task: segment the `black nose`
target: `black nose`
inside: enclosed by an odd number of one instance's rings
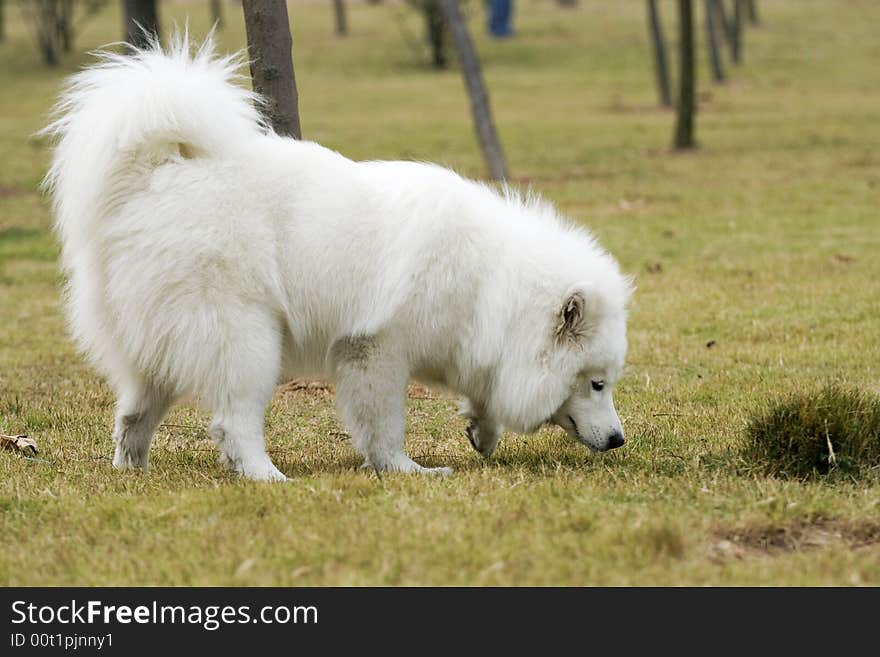
[[[608,445],[607,449],[614,449],[622,446],[625,442],[622,432],[615,432],[609,437],[608,441]]]

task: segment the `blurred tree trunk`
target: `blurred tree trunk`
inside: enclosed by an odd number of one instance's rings
[[[445,69],[448,63],[446,53],[446,40],[447,26],[443,9],[440,5],[440,0],[424,0],[424,15],[425,13],[427,38],[431,48],[432,64],[434,68],[441,69]]]
[[[724,39],[728,46],[732,47],[732,26],[726,11],[724,3],[725,0],[710,0],[712,4],[713,8],[716,13],[716,22],[723,35]]]
[[[148,47],[150,39],[149,35],[154,35],[158,42],[160,35],[157,0],[123,0],[124,6],[125,30],[125,41],[139,48]]]
[[[748,16],[749,20],[752,25],[756,26],[760,25],[760,20],[758,15],[757,10],[756,0],[747,0],[747,8]]]
[[[476,130],[490,176],[493,180],[505,180],[508,176],[504,155],[492,118],[488,95],[483,79],[478,58],[466,23],[459,8],[458,0],[442,0],[442,7],[456,47],[469,97]]]
[[[34,36],[43,61],[52,67],[59,62],[59,53],[70,52],[73,48],[76,27],[85,19],[95,14],[108,0],[48,0],[19,0],[22,16]],[[0,30],[2,30],[3,11],[5,7],[4,1],[0,0]],[[76,8],[82,8],[78,15],[79,20],[75,22]]]
[[[58,40],[60,48],[63,52],[69,53],[72,49],[73,41],[72,24],[73,18],[74,4],[74,0],[60,0],[57,7],[57,14],[56,21],[58,33]]]
[[[674,146],[677,150],[694,148],[695,81],[696,77],[695,72],[693,10],[692,0],[678,0],[680,84],[677,112],[677,123],[674,141]]]
[[[660,101],[663,107],[671,107],[673,103],[671,94],[665,41],[656,0],[647,0],[649,30],[653,47],[655,70]]]
[[[0,0],[0,43],[4,42],[5,36],[5,0]]]
[[[222,4],[222,0],[211,0],[210,5],[212,21],[218,30],[223,28],[225,24],[224,20]]]
[[[710,61],[712,69],[713,78],[716,82],[721,83],[725,81],[725,75],[722,57],[718,42],[718,26],[716,25],[717,13],[714,7],[715,0],[704,0],[705,18],[705,22],[707,37],[707,45],[710,57]]]
[[[292,55],[292,40],[286,3],[273,0],[242,0],[249,54],[251,60],[250,67],[254,91],[263,96],[267,102],[266,113],[275,132],[280,135],[301,139],[301,133],[298,100]]]
[[[55,0],[27,0],[21,2],[23,16],[30,22],[43,62],[50,66],[56,66],[59,62],[58,56],[59,46],[59,27],[58,22],[59,8]]]
[[[734,64],[738,64],[741,62],[742,50],[742,0],[733,0],[733,18],[731,24],[731,57]]]
[[[344,0],[333,0],[335,19],[335,31],[338,36],[343,36],[347,34],[347,30],[346,9]]]

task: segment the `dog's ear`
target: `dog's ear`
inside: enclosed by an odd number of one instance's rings
[[[601,309],[602,299],[601,295],[592,283],[583,283],[574,286],[567,291],[564,297],[562,305],[557,314],[555,337],[558,342],[570,341],[575,343],[590,333],[595,326]]]

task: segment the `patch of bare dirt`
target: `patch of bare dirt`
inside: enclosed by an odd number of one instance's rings
[[[334,386],[327,382],[316,380],[294,380],[283,384],[276,389],[276,395],[281,396],[294,395],[298,395],[315,398],[325,398],[334,394]],[[409,384],[407,391],[407,397],[410,399],[438,399],[440,397],[428,388],[418,384]]]
[[[784,525],[755,525],[717,532],[709,550],[710,560],[719,561],[744,558],[750,556],[779,556],[787,553],[828,548],[837,545],[843,545],[851,549],[861,549],[880,546],[880,523],[866,522],[855,522],[839,519],[817,517],[803,519]]]
[[[294,395],[319,396],[333,395],[333,385],[324,381],[310,380],[293,380],[279,386],[276,390],[276,395]]]

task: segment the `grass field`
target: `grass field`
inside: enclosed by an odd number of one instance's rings
[[[484,462],[469,446],[451,396],[413,387],[408,414],[408,453],[426,465],[454,465],[456,474],[443,479],[365,474],[341,430],[327,389],[281,387],[266,415],[267,441],[274,461],[293,481],[284,485],[249,484],[223,472],[206,431],[208,416],[195,405],[174,410],[156,436],[148,473],[116,473],[110,466],[113,397],[104,383],[84,365],[66,337],[59,299],[58,253],[46,204],[36,189],[48,162],[47,145],[29,136],[42,125],[63,77],[89,58],[71,55],[57,71],[42,67],[13,4],[0,60],[0,434],[28,433],[40,446],[39,461],[0,452],[0,584],[15,585],[856,585],[880,583],[880,467],[869,478],[798,481],[768,478],[740,455],[746,422],[772,398],[837,382],[880,393],[880,41],[875,37],[880,8],[875,1],[775,0],[759,3],[764,25],[745,34],[745,60],[725,86],[712,86],[701,58],[697,152],[670,153],[673,115],[657,108],[642,3],[582,0],[577,10],[562,10],[548,0],[517,0],[516,39],[492,43],[484,39],[478,2],[470,11],[501,136],[516,183],[532,187],[589,227],[636,277],[628,366],[615,398],[629,439],[626,448],[597,456],[570,442],[560,429],[529,436],[506,435],[494,459]],[[425,69],[404,35],[418,36],[421,24],[400,6],[351,4],[349,37],[334,38],[330,3],[292,3],[295,53],[304,135],[355,158],[406,158],[439,161],[473,177],[483,174],[460,75]],[[80,51],[119,39],[120,21],[114,3],[77,37]],[[190,16],[190,30],[201,36],[208,28],[207,3],[163,3],[165,22]],[[241,48],[245,30],[233,6],[227,6],[228,27],[219,35],[222,50]]]

